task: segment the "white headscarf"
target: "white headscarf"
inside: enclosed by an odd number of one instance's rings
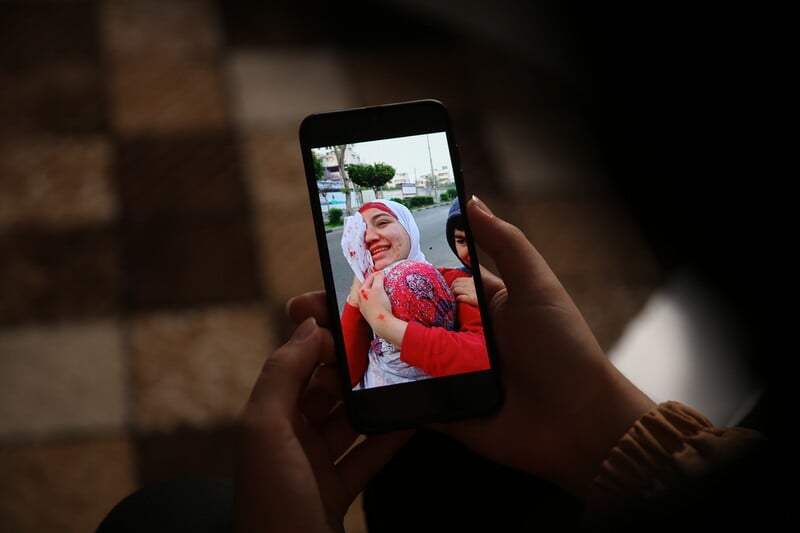
[[[366,224],[360,212],[356,214],[345,218],[344,229],[341,244],[344,255],[358,279],[363,282],[366,276],[374,271],[374,265],[371,254],[367,250],[365,240]],[[363,205],[378,203],[383,204],[396,215],[398,221],[410,237],[410,250],[407,258],[400,258],[428,263],[420,246],[420,232],[412,214],[408,208],[396,201],[377,199]]]

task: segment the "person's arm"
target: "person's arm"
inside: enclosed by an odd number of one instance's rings
[[[482,275],[483,287],[490,311],[500,360],[505,399],[501,409],[494,416],[439,425],[435,428],[451,435],[479,454],[496,463],[534,475],[555,484],[583,499],[608,453],[635,422],[656,404],[620,373],[607,358],[580,312],[544,259],[519,229],[495,216],[481,203],[471,200],[467,205],[467,214],[475,241],[494,262],[502,278],[485,271]],[[296,319],[311,315],[300,312],[313,306],[304,298],[294,300],[293,315]],[[373,288],[366,291],[367,300],[360,303],[378,306],[385,305],[378,296],[386,293]]]
[[[359,309],[346,302],[341,319],[342,331],[348,365],[351,386],[355,386],[361,379],[367,367],[368,361],[368,353],[370,341],[370,329],[369,325],[360,313]]]
[[[456,278],[449,282],[457,301],[470,304],[477,306],[478,302],[476,293],[474,277],[465,274]]]
[[[505,399],[501,410],[490,417],[446,424],[439,427],[490,460],[549,480],[580,498],[584,497],[608,452],[635,422],[656,404],[617,370],[607,358],[580,312],[544,259],[519,229],[493,215],[483,203],[474,199],[467,204],[470,229],[477,244],[494,262],[501,277],[485,273],[482,278],[501,362]]]
[[[361,314],[359,308],[360,292],[362,283],[354,276],[346,301],[341,318],[341,323],[350,379],[351,387],[359,383],[368,365],[368,353],[371,336],[370,326]]]
[[[687,515],[698,526],[708,520],[711,525],[719,525],[732,508],[741,513],[741,507],[756,510],[763,506],[760,495],[770,498],[767,459],[767,441],[764,435],[754,430],[740,427],[716,427],[698,411],[678,402],[670,401],[659,404],[637,420],[609,452],[587,492],[584,519],[587,525],[608,528],[619,526],[622,521],[632,524],[652,523],[654,519],[664,525],[684,525]],[[740,516],[756,516],[751,513]]]
[[[439,377],[461,373],[489,369],[489,361],[478,307],[460,301],[457,306],[458,331],[451,331],[441,327],[428,327],[415,322],[409,323],[403,337],[401,351],[401,360],[420,369],[431,376]]]
[[[369,276],[355,293],[358,297],[361,313],[369,323],[376,335],[399,347],[401,351],[401,360],[416,367],[432,376],[437,377],[472,371],[489,369],[489,362],[478,308],[465,302],[457,302],[457,330],[453,331],[440,327],[427,326],[413,321],[408,322],[397,317],[393,314],[390,301],[385,291],[383,272],[377,272]]]
[[[409,438],[409,432],[392,433],[370,436],[361,442],[355,441],[359,436],[349,423],[341,401],[341,389],[334,366],[335,361],[333,339],[330,333],[317,325],[313,318],[308,318],[298,328],[291,339],[267,358],[246,405],[240,423],[234,483],[234,532],[279,531],[343,531],[344,516],[353,501],[369,480]],[[302,300],[295,303],[294,308],[302,307]]]
[[[706,477],[722,463],[727,465],[734,489],[742,488],[740,463],[736,457],[740,452],[752,458],[754,445],[751,437],[740,430],[708,427],[705,422],[677,417],[663,424],[650,424],[656,404],[615,368],[603,352],[581,314],[547,263],[519,229],[493,215],[483,203],[474,199],[467,204],[467,214],[477,244],[493,259],[503,279],[486,271],[482,276],[500,358],[505,400],[500,410],[492,416],[432,426],[436,429],[451,435],[474,451],[495,463],[537,476],[559,486],[586,501],[588,514],[613,503],[606,500],[617,494],[622,505],[646,484],[661,483],[676,461],[695,476]],[[324,294],[314,293],[294,299],[291,314],[296,322],[307,316],[325,317]],[[771,497],[777,484],[766,478],[774,469],[755,468],[760,483],[745,483],[744,499],[731,489],[728,494],[744,504],[754,492],[765,492]],[[639,468],[648,464],[641,452],[651,445],[655,451],[661,446],[669,453],[664,469]],[[620,475],[640,476],[636,485],[623,480]],[[623,491],[616,492],[616,484],[624,484]],[[727,506],[725,512],[740,510]]]
[[[351,294],[355,294],[355,299],[362,315],[372,330],[376,335],[397,346],[401,346],[408,323],[393,314],[390,300],[384,288],[384,282],[385,276],[382,270],[369,275],[355,292],[351,290]]]

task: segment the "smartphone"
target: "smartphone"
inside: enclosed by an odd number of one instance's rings
[[[354,428],[367,434],[492,414],[501,406],[503,394],[490,318],[481,282],[478,258],[465,215],[465,195],[450,114],[439,100],[420,100],[314,114],[305,118],[298,130],[333,334],[344,391],[344,403]],[[358,300],[369,296],[361,284],[375,278],[374,272],[382,272],[385,314],[361,310]],[[473,280],[475,290],[469,303],[456,301],[453,280]]]

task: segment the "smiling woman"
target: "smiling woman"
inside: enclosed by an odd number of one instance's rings
[[[411,212],[402,204],[386,200],[378,200],[363,205],[358,214],[348,219],[343,236],[343,252],[353,268],[355,275],[342,316],[342,326],[351,384],[356,390],[486,369],[489,364],[480,316],[474,306],[457,302],[449,285],[459,273],[453,269],[437,269],[427,261],[420,247],[419,230]]]
[[[365,242],[376,270],[381,270],[385,267],[408,255],[410,241],[407,235],[395,218],[388,214],[377,209],[370,209],[362,214],[369,221],[365,235]]]
[[[425,260],[419,247],[419,236],[417,231],[413,253],[410,234],[400,222],[397,215],[390,208],[388,203],[371,202],[363,205],[359,212],[366,223],[366,231],[364,235],[364,241],[372,259],[375,271],[379,271],[388,266],[402,259]],[[407,221],[406,226],[411,226]]]

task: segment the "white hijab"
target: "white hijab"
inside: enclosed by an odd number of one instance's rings
[[[344,228],[341,243],[343,253],[351,268],[358,279],[363,282],[366,277],[375,270],[371,255],[367,250],[365,241],[366,223],[361,213],[345,217]],[[408,208],[396,201],[377,199],[367,203],[379,203],[383,204],[396,215],[398,221],[410,237],[410,250],[407,258],[401,258],[428,263],[420,246],[420,232],[412,214]]]

